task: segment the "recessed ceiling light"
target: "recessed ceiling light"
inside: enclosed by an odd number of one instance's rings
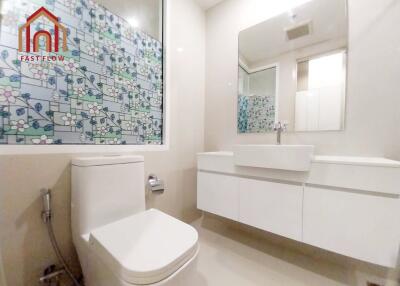
[[[139,27],[139,23],[137,19],[133,17],[128,19],[128,23],[134,28],[135,28]]]

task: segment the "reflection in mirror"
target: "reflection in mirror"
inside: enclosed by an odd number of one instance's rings
[[[289,131],[321,131],[342,130],[344,126],[346,87],[347,47],[348,29],[346,9],[346,0],[313,0],[280,15],[240,32],[239,39],[238,133],[253,133],[272,132],[274,123],[278,121],[287,122]]]
[[[276,91],[277,67],[275,66],[258,71],[251,72],[240,66],[239,69],[239,108],[240,112],[239,117],[239,129],[241,133],[250,133],[265,132],[265,130],[272,130],[275,122]]]
[[[297,64],[297,88],[295,104],[295,131],[315,131],[338,130],[342,129],[342,115],[344,107],[345,85],[345,60],[346,56],[344,51],[340,51],[330,54],[324,55],[299,61]]]

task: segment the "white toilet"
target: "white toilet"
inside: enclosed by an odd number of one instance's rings
[[[79,158],[72,160],[72,194],[71,203],[73,240],[77,250],[85,279],[85,286],[120,286],[141,285],[180,286],[193,285],[196,278],[196,265],[198,249],[198,234],[194,228],[178,220],[155,209],[145,211],[144,160],[142,156],[109,156],[111,157]]]

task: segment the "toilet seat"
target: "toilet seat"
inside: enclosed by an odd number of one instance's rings
[[[131,284],[142,285],[155,283],[163,280],[175,272],[196,254],[198,246],[198,235],[196,230],[192,227],[178,220],[155,209],[151,209],[98,228],[90,232],[89,240],[90,248],[111,270],[118,278]]]

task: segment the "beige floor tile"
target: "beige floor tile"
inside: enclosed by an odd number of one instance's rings
[[[303,246],[296,242],[287,241],[282,245],[275,243],[273,239],[285,239],[273,237],[270,242],[261,236],[257,235],[257,230],[248,232],[239,228],[231,227],[229,222],[222,222],[215,218],[203,218],[194,222],[193,226],[198,230],[200,239],[200,248],[198,266],[203,286],[325,286],[366,286],[366,279],[375,282],[383,282],[385,286],[390,285],[400,285],[395,281],[390,281],[380,277],[382,271],[374,269],[369,273],[362,273],[354,266],[354,262],[347,263],[347,259],[343,257],[338,258],[333,254],[328,254],[304,245],[314,255],[308,255],[296,249],[297,247],[302,248]],[[335,263],[337,258],[341,263]],[[293,243],[296,247],[289,247]]]

